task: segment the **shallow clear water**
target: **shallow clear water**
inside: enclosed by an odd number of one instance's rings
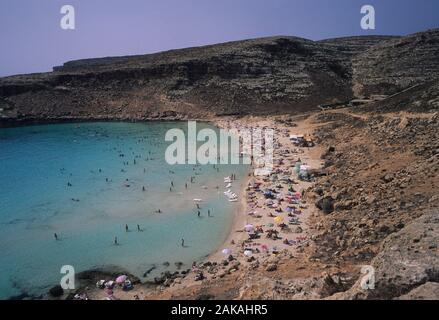
[[[229,203],[223,195],[224,188],[223,178],[233,172],[241,179],[246,175],[248,168],[243,165],[219,165],[219,172],[211,165],[167,165],[164,159],[165,151],[170,142],[165,142],[165,132],[171,128],[180,128],[186,131],[187,124],[183,122],[101,123],[59,124],[0,129],[0,298],[5,298],[25,292],[39,295],[61,279],[60,268],[64,265],[73,265],[76,272],[100,266],[113,265],[122,267],[142,278],[143,273],[155,263],[159,268],[149,278],[164,270],[163,264],[166,260],[172,268],[176,262],[182,261],[188,269],[192,261],[200,259],[215,250],[226,237],[237,203]],[[203,217],[198,218],[193,198],[202,198],[201,211]],[[214,128],[209,125],[197,123],[197,129],[208,127]],[[181,238],[185,239],[187,247],[181,248]],[[175,186],[173,192],[168,191],[172,180]],[[113,244],[115,235],[118,237],[119,246]],[[211,209],[212,217],[207,217],[207,209]],[[125,223],[129,226],[131,232],[125,232]],[[190,176],[195,176],[195,183],[190,183]],[[59,237],[59,241],[54,240],[55,231]],[[142,231],[137,231],[137,224],[141,225]],[[233,189],[238,192],[238,182]],[[163,213],[155,213],[159,208]]]

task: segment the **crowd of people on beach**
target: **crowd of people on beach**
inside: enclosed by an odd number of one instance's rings
[[[290,138],[290,129],[276,126],[274,140],[273,167],[268,174],[256,175],[257,167],[254,163],[254,172],[249,180],[245,193],[246,222],[243,228],[237,231],[246,234],[240,241],[231,240],[231,248],[225,248],[222,253],[226,256],[234,255],[234,257],[253,258],[260,253],[275,254],[282,250],[292,250],[307,243],[309,239],[306,235],[306,231],[303,225],[302,217],[309,207],[303,199],[304,193],[310,182],[301,178],[302,171],[295,169],[299,168],[308,167],[305,160],[301,159],[304,152],[302,146],[298,146]],[[245,131],[265,128],[255,124],[240,123],[235,121],[234,123],[226,123],[222,125]],[[311,140],[311,136],[306,138]]]

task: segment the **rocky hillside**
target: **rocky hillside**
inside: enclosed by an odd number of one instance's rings
[[[366,118],[343,113],[321,114],[317,119],[328,124],[318,130],[316,134],[319,142],[329,148],[323,156],[326,168],[332,173],[327,177],[321,178],[316,184],[313,193],[315,199],[326,198],[332,203],[335,211],[313,224],[316,231],[316,240],[319,249],[314,258],[329,261],[338,260],[367,261],[377,253],[380,242],[389,235],[403,228],[411,221],[438,204],[437,189],[439,185],[439,114],[405,116],[400,114],[392,116],[370,115]]]
[[[359,95],[399,90],[411,85],[437,76],[439,68],[437,63],[439,31],[435,30],[401,38],[375,36],[332,39],[317,42],[294,37],[274,37],[249,40],[135,56],[92,59],[73,61],[54,68],[54,72],[0,78],[0,124],[34,120],[39,121],[69,119],[109,119],[204,118],[216,115],[245,114],[262,114],[282,112],[301,112],[315,109],[320,104],[343,102]]]
[[[14,118],[77,118],[128,118],[141,119],[161,117],[204,117],[215,114],[260,113],[270,113],[277,110],[303,110],[324,102],[348,100],[352,95],[350,84],[350,73],[345,56],[332,48],[308,40],[289,37],[275,37],[222,44],[211,46],[178,50],[149,55],[114,58],[93,59],[69,62],[60,67],[56,67],[53,73],[11,77],[0,79],[0,95],[9,112],[5,115]]]
[[[172,51],[150,55],[114,58],[93,59],[69,62],[52,73],[4,78],[0,82],[0,94],[9,111],[6,116],[22,118],[98,117],[143,119],[167,116],[181,117],[187,115],[194,117],[205,117],[211,114],[245,113],[250,111],[269,112],[276,108],[284,108],[293,103],[299,108],[319,104],[324,89],[327,98],[330,94],[343,100],[351,95],[348,80],[344,75],[343,62],[334,50],[324,50],[316,43],[304,39],[279,37],[222,44],[213,46]]]
[[[379,43],[394,39],[398,39],[401,37],[393,36],[356,36],[352,37],[345,37],[329,39],[319,41],[319,43],[327,45],[332,47],[339,52],[342,52],[349,55],[355,55],[363,53],[373,46]]]
[[[379,36],[353,37],[314,41],[293,37],[274,37],[240,41],[208,46],[170,51],[146,55],[79,60],[69,62],[54,68],[54,72],[0,78],[0,124],[34,120],[40,121],[70,119],[111,119],[204,118],[217,115],[299,112],[316,109],[318,105],[349,101],[352,97],[381,93],[389,94],[437,77],[439,71],[438,56],[439,31],[434,30],[403,37],[389,37]]]
[[[354,90],[357,95],[382,94],[392,94],[409,87],[426,81],[439,79],[439,29],[409,35],[405,37],[393,39],[379,43],[371,47],[365,52],[356,55],[353,59],[353,76]]]
[[[344,292],[335,294],[332,298],[339,299],[392,299],[397,298],[406,300],[409,299],[438,299],[439,295],[439,256],[437,247],[439,242],[439,218],[437,210],[425,214],[411,223],[400,231],[390,235],[383,243],[379,254],[372,260],[371,264],[375,270],[375,288],[372,290],[363,290],[360,284],[361,280],[356,283],[348,290]]]

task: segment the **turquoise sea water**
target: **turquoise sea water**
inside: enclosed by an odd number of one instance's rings
[[[184,268],[189,268],[192,261],[200,259],[217,249],[227,235],[237,203],[228,202],[223,194],[224,188],[223,178],[233,172],[241,179],[247,174],[248,167],[241,165],[219,165],[219,171],[211,165],[168,165],[164,158],[166,147],[170,144],[164,140],[167,129],[180,128],[186,131],[187,124],[183,122],[153,122],[148,123],[102,123],[56,124],[0,129],[0,298],[4,299],[25,292],[32,295],[38,295],[59,282],[61,265],[72,265],[77,272],[101,266],[115,265],[124,268],[145,280],[142,274],[154,264],[159,268],[148,276],[149,279],[164,269],[163,262],[169,262],[171,269],[178,260],[185,264]],[[194,198],[202,198],[201,217],[197,216]],[[213,126],[197,123],[197,130]],[[185,239],[187,247],[181,248],[181,238]],[[239,192],[238,183],[234,183],[233,191]],[[168,191],[172,180],[175,187],[172,192]],[[207,209],[211,209],[212,217],[207,217]],[[116,235],[120,245],[113,244]],[[194,183],[189,182],[191,175],[195,177]],[[129,225],[130,231],[125,232],[125,224]],[[55,231],[59,237],[59,242],[54,239]],[[137,223],[143,231],[137,231]],[[159,208],[163,213],[156,213]]]

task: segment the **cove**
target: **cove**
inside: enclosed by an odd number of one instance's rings
[[[233,173],[241,179],[247,175],[248,165],[168,165],[164,159],[166,147],[165,134],[171,128],[187,129],[185,122],[150,122],[146,123],[94,122],[44,125],[0,129],[0,235],[0,298],[4,299],[24,292],[33,295],[44,293],[61,279],[60,268],[64,265],[72,265],[77,272],[104,266],[123,268],[144,280],[149,280],[165,270],[175,269],[183,262],[182,269],[190,268],[192,261],[200,260],[218,248],[225,239],[232,222],[236,204],[226,201],[222,192],[223,178]],[[197,123],[197,131],[205,128],[218,129],[206,123]],[[202,199],[199,218],[194,202],[195,198]],[[142,277],[152,266],[157,267],[146,277]],[[186,243],[184,248],[179,244],[183,237]],[[115,236],[119,245],[114,245]],[[237,184],[235,192],[240,192]],[[58,240],[53,239],[56,232]]]

